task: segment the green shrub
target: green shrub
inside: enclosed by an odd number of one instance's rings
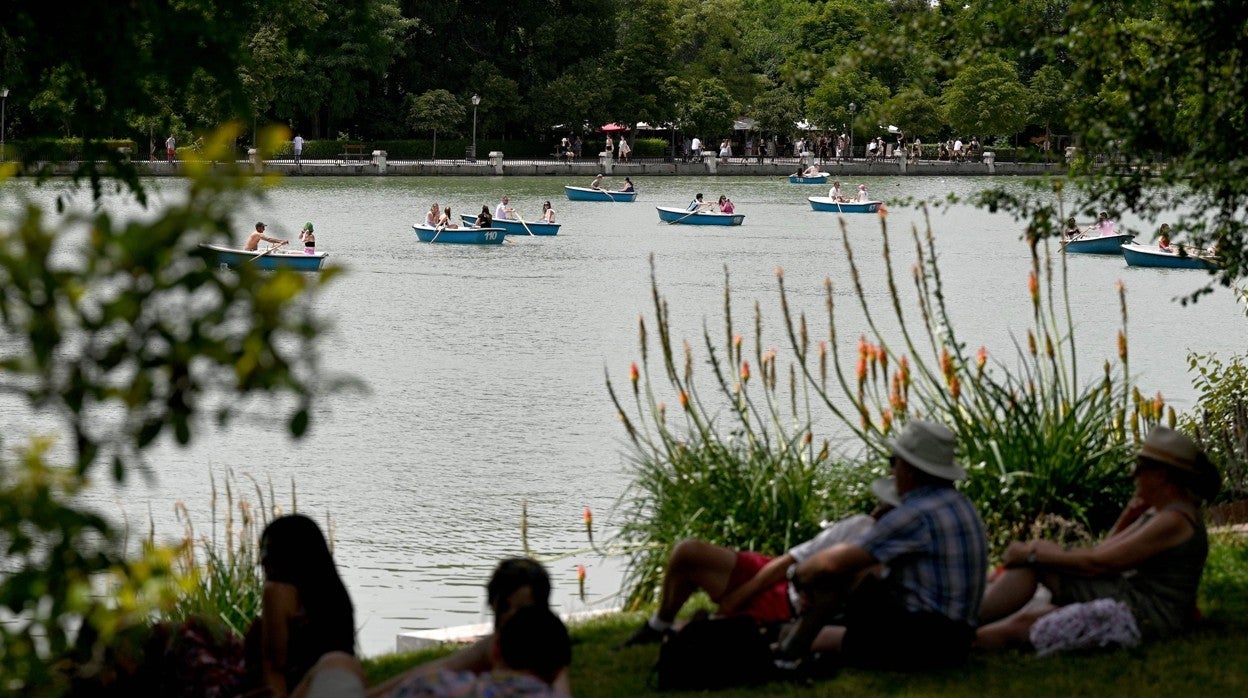
[[[1198,402],[1192,411],[1181,418],[1180,425],[1184,430],[1194,435],[1223,475],[1223,487],[1218,501],[1228,502],[1239,501],[1248,498],[1248,356],[1237,355],[1224,362],[1215,355],[1188,354],[1189,372],[1195,374],[1194,384],[1199,392]],[[1248,299],[1248,293],[1243,293],[1243,298]]]

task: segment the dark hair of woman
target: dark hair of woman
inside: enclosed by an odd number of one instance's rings
[[[336,650],[354,654],[354,622],[353,605],[337,570],[324,535],[315,521],[303,515],[293,514],[274,519],[266,528],[261,537],[261,560],[267,580],[289,584],[296,588],[313,637],[302,638],[322,653]]]

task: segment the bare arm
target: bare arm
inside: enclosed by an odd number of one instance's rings
[[[384,696],[391,692],[402,682],[417,676],[428,675],[443,670],[461,672],[468,671],[479,673],[490,671],[493,667],[492,654],[494,635],[490,634],[448,656],[416,666],[380,684],[369,689],[366,696]]]
[[[872,555],[859,545],[845,543],[841,543],[819,552],[806,561],[800,564],[797,570],[795,581],[801,585],[808,585],[821,577],[835,575],[854,575],[879,563]]]
[[[719,613],[727,615],[735,612],[759,592],[784,579],[787,568],[796,561],[791,554],[787,553],[771,560],[752,577],[739,587],[723,596],[719,601]]]
[[[261,620],[261,646],[264,683],[271,696],[281,697],[286,696],[290,688],[286,684],[285,672],[288,660],[289,624],[298,611],[298,592],[292,585],[276,582],[266,582],[263,591],[263,608]]]
[[[1051,542],[1012,543],[1006,557],[1011,558],[1011,550],[1017,558],[1016,546],[1035,546],[1035,566],[1082,576],[1094,576],[1122,572],[1133,569],[1143,562],[1162,552],[1182,543],[1193,535],[1194,529],[1188,520],[1176,511],[1163,511],[1143,525],[1112,536],[1094,547],[1066,551]]]

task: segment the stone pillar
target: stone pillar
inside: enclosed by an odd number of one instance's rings
[[[714,175],[717,173],[718,153],[707,149],[704,149],[701,155],[708,174]]]
[[[987,168],[989,174],[995,174],[995,152],[991,151],[985,151],[983,154],[983,161]]]
[[[612,154],[606,151],[601,151],[598,157],[601,170],[604,175],[610,175],[612,172],[613,159]]]
[[[252,167],[254,173],[258,174],[263,172],[263,159],[256,148],[249,148],[248,153],[248,159],[251,163]]]
[[[387,169],[387,152],[382,150],[374,150],[372,153],[372,164],[376,166],[379,174],[385,174]]]
[[[489,163],[493,170],[495,175],[503,175],[504,155],[503,151],[489,151]]]
[[[900,174],[907,174],[907,149],[903,147],[894,149],[893,154],[896,157]]]

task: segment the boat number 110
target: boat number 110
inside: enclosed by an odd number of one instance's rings
[[[495,240],[497,236],[497,232],[487,231],[483,234],[486,240]]]

